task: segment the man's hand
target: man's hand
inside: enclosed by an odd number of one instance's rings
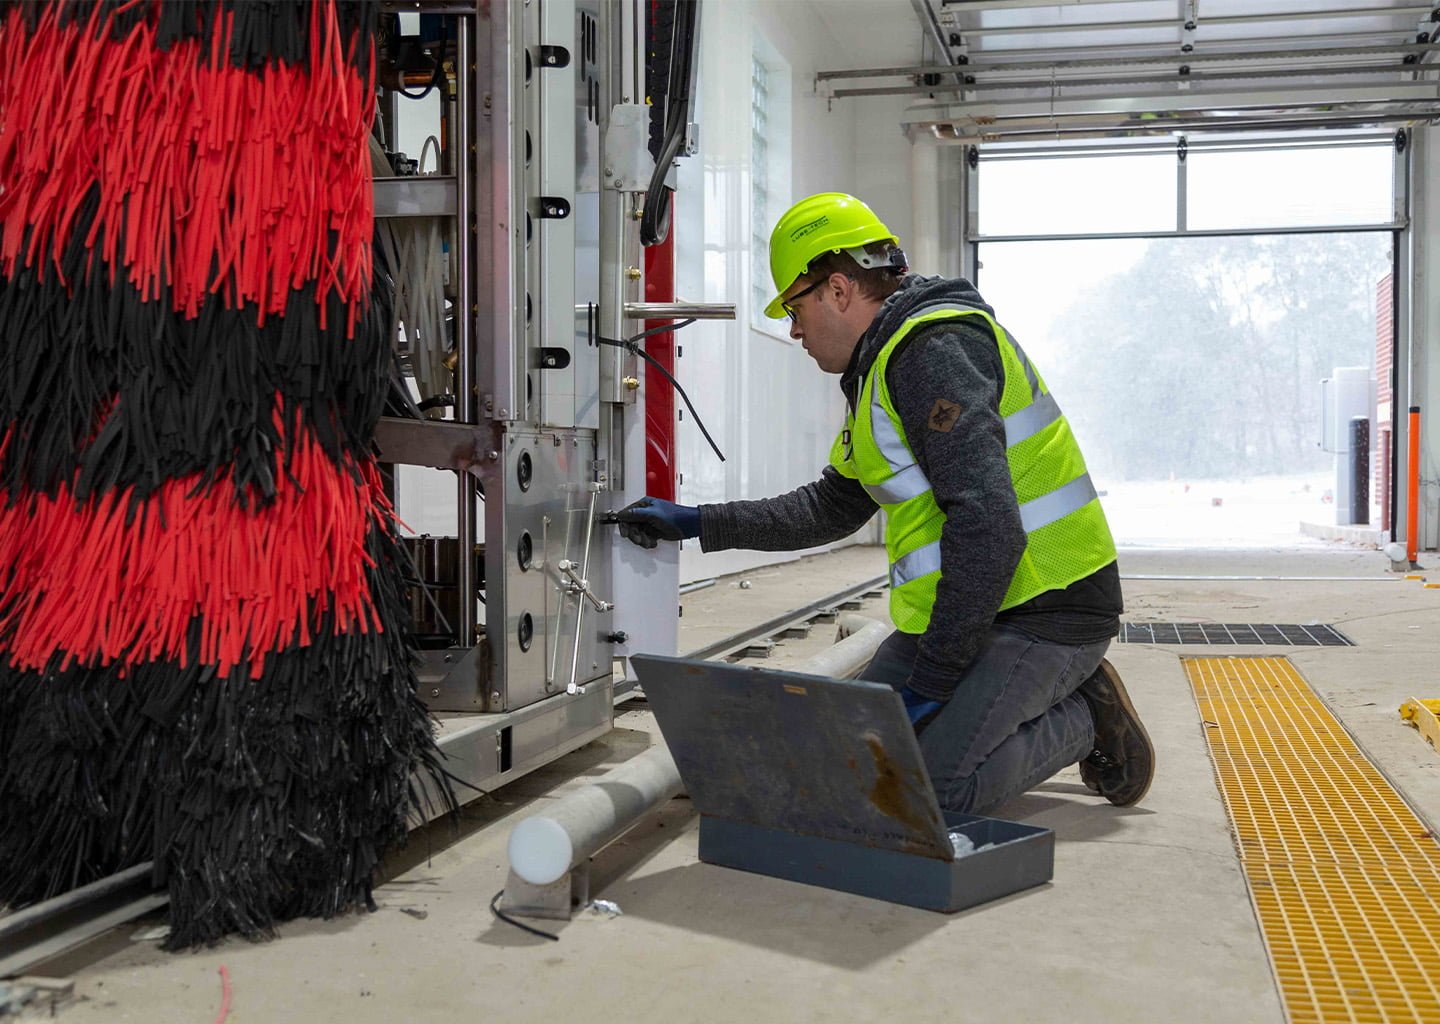
[[[680,505],[660,499],[646,497],[628,506],[616,514],[615,519],[623,536],[639,546],[649,549],[655,548],[660,540],[676,541],[700,536],[700,517],[698,508]]]
[[[907,686],[899,689],[908,716],[913,726],[917,725],[923,720],[931,716],[943,707],[943,703],[920,695],[916,693]]]

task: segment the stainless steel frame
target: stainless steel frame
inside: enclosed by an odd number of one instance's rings
[[[377,182],[377,208],[381,216],[454,215],[455,404],[453,421],[382,419],[375,434],[383,461],[455,472],[458,531],[454,580],[460,595],[453,645],[421,652],[420,695],[434,711],[461,714],[445,719],[441,744],[460,783],[485,789],[569,751],[610,729],[613,711],[608,527],[595,525],[620,453],[599,451],[600,429],[634,399],[620,380],[602,394],[602,353],[595,335],[619,335],[626,301],[638,299],[638,231],[632,194],[603,190],[600,168],[608,116],[643,52],[627,38],[641,23],[627,14],[631,0],[530,0],[519,2],[421,3],[400,6],[454,16],[457,81],[448,143],[450,176]]]

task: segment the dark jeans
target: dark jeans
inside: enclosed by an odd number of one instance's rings
[[[952,698],[919,734],[920,749],[942,808],[955,812],[982,814],[1034,786],[1088,755],[1094,747],[1094,723],[1088,706],[1076,690],[1097,667],[1109,646],[1109,640],[1078,647],[1045,642],[1009,626],[995,625],[985,645],[960,680]],[[907,681],[918,647],[918,636],[895,632],[884,643],[859,678],[900,687]]]

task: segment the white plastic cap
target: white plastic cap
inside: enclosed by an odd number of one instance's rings
[[[535,816],[521,821],[511,833],[508,843],[508,855],[511,868],[523,879],[533,885],[548,885],[564,877],[571,866],[574,850],[570,836],[560,824],[547,817]]]

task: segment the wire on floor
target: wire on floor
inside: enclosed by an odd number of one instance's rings
[[[495,917],[500,920],[530,934],[553,941],[559,941],[559,936],[530,926],[519,921],[500,910],[498,904],[504,893],[503,889],[495,894],[490,903],[490,910]]]

